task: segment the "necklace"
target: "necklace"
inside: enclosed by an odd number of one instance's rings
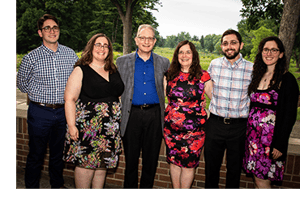
[[[100,69],[104,67],[105,65],[105,64],[102,66],[98,66],[92,63],[90,64],[93,65],[95,67]]]

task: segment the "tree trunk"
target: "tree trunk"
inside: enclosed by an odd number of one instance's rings
[[[282,17],[280,24],[279,35],[278,37],[281,39],[285,47],[285,53],[287,60],[287,65],[286,69],[288,70],[290,61],[292,55],[292,51],[294,43],[296,36],[297,29],[300,12],[300,1],[298,0],[284,0],[284,5]]]
[[[121,19],[123,24],[123,55],[131,53],[131,49],[132,41],[131,42],[132,36],[132,19],[133,11],[134,7],[138,1],[139,0],[125,0],[125,7],[126,11],[124,12],[121,5],[120,5],[119,1],[115,0],[111,0],[112,3],[116,6]]]
[[[132,41],[132,11],[126,10],[125,22],[123,22],[123,55],[131,53]]]

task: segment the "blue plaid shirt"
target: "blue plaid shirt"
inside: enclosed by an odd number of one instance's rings
[[[207,71],[210,75],[213,85],[212,98],[210,104],[209,110],[214,114],[222,117],[237,118],[247,118],[249,112],[250,100],[247,94],[249,85],[251,81],[251,76],[254,64],[242,58],[242,56],[240,53],[240,57],[233,65],[224,57],[213,59]]]
[[[69,77],[73,69],[74,64],[77,62],[78,58],[75,52],[71,49],[65,46],[58,44],[58,48],[56,52],[53,51],[42,44],[41,46],[35,49],[23,57],[17,76],[17,86],[22,92],[27,93],[30,100],[41,103],[56,104],[64,104],[64,93],[66,84]]]

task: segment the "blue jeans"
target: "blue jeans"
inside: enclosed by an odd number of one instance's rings
[[[62,159],[63,155],[64,143],[66,131],[66,121],[64,108],[53,109],[30,103],[28,110],[28,114],[27,121],[28,125],[29,143],[29,153],[27,157],[26,167],[25,172],[25,184],[26,188],[39,188],[39,183],[44,157],[48,142],[49,142],[50,155],[49,160],[49,172],[51,188],[58,188],[64,185],[63,173],[64,163]]]

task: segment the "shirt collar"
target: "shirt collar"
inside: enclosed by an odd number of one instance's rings
[[[232,66],[234,65],[238,65],[243,59],[243,57],[241,53],[239,53],[239,57],[240,56],[238,60],[236,60]],[[227,63],[231,65],[231,64],[225,56],[223,57]]]
[[[59,53],[61,49],[61,46],[58,42],[58,47],[56,52],[55,52],[47,47],[42,43],[42,46],[45,51],[49,53]]]
[[[151,55],[149,59],[147,60],[151,60],[149,61],[153,62],[153,51],[151,51]],[[142,58],[139,57],[138,53],[138,49],[137,47],[136,54],[136,59],[140,58],[141,60]]]

